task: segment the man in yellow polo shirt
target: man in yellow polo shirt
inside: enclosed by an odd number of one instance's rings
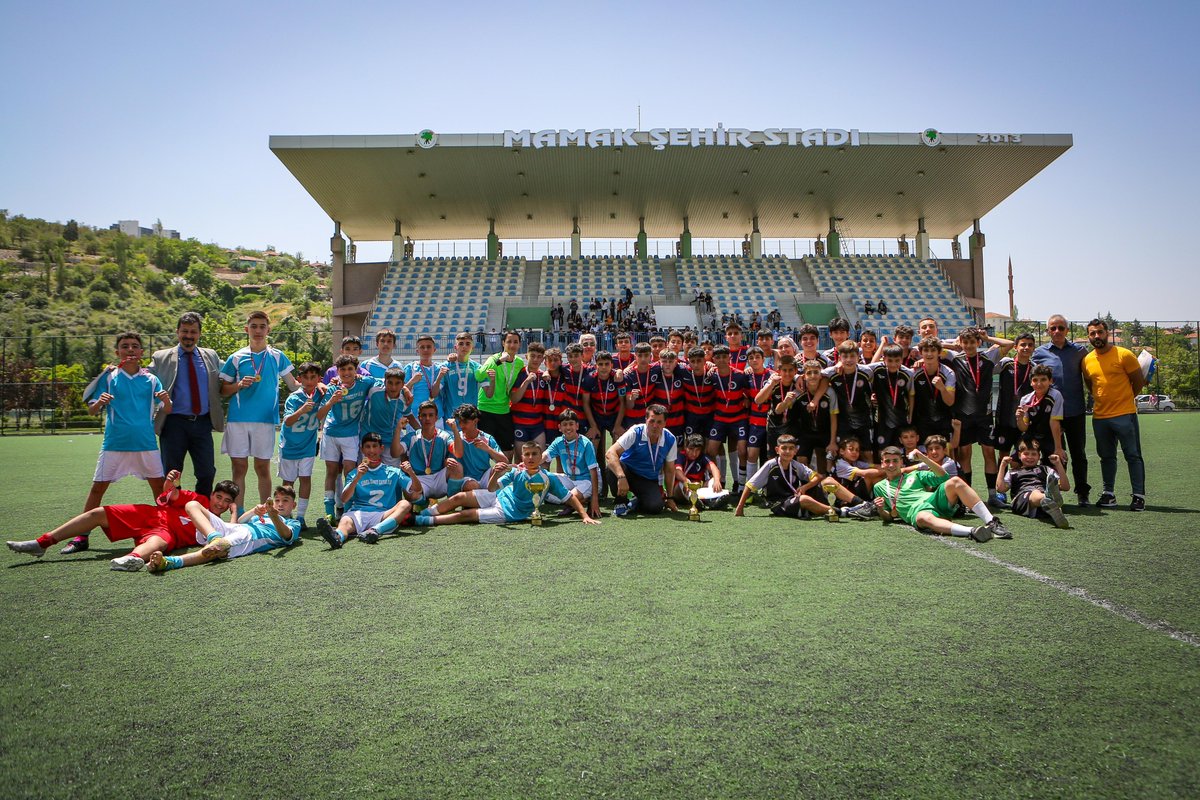
[[[1144,511],[1145,472],[1140,443],[1140,436],[1135,397],[1146,383],[1137,357],[1128,349],[1110,343],[1107,325],[1102,319],[1094,319],[1088,323],[1087,332],[1093,351],[1085,356],[1082,363],[1083,378],[1094,398],[1093,429],[1097,452],[1101,461],[1103,489],[1097,505],[1103,508],[1114,508],[1117,504],[1114,488],[1117,469],[1116,450],[1119,443],[1128,467],[1132,491],[1131,511]]]

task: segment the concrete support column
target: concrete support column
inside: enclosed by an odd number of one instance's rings
[[[392,239],[391,261],[395,262],[404,259],[404,240],[401,229],[401,223],[398,219],[394,221],[394,233]]]
[[[639,217],[639,231],[635,246],[635,258],[638,260],[645,260],[647,257],[648,241],[644,225],[644,217]]]
[[[684,225],[683,230],[680,236],[678,249],[680,258],[692,258],[692,238],[689,226],[689,219],[685,216],[683,220]]]
[[[986,245],[986,235],[981,231],[979,219],[973,219],[973,231],[969,238],[968,246],[969,250],[969,256],[972,266],[972,277],[973,281],[972,294],[979,302],[976,312],[977,322],[981,322],[983,318],[984,302],[984,249]]]
[[[581,259],[581,234],[577,217],[573,219],[573,228],[571,236],[571,259],[576,260]]]
[[[899,238],[897,243],[898,245],[898,254],[901,256],[909,256],[909,243],[906,234],[902,234]]]
[[[500,246],[499,239],[495,231],[495,219],[489,219],[489,232],[487,238],[487,259],[490,261],[497,261],[500,256]]]
[[[750,238],[750,257],[757,259],[762,257],[762,238],[759,228],[758,217],[754,215],[752,232]]]
[[[917,257],[923,260],[928,260],[930,256],[929,243],[929,238],[925,226],[925,218],[921,217],[918,221],[918,231],[916,239],[916,253]]]
[[[336,345],[346,333],[345,319],[341,312],[345,304],[345,275],[346,253],[346,239],[342,236],[340,222],[335,222],[335,231],[330,240],[331,266],[331,279],[330,284],[332,311],[333,317],[331,323],[333,340]]]
[[[837,257],[841,256],[840,236],[836,229],[836,218],[830,216],[829,221],[829,228],[826,239],[827,249],[827,254],[832,257]]]

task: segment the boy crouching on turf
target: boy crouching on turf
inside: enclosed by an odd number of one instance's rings
[[[688,483],[699,483],[713,492],[716,496],[710,499],[699,500],[701,507],[713,510],[726,509],[730,501],[730,494],[723,489],[721,473],[715,461],[705,453],[705,438],[695,433],[686,437],[682,451],[676,461],[675,469],[674,496],[677,501],[685,501],[690,505],[691,501]]]
[[[426,526],[443,525],[470,522],[501,524],[529,520],[535,508],[530,483],[540,483],[543,494],[564,497],[579,515],[584,524],[601,524],[588,514],[576,493],[568,491],[560,479],[542,469],[542,448],[535,442],[527,442],[521,445],[521,464],[506,472],[494,469],[488,490],[465,491],[440,501],[434,506],[416,516],[416,524]]]
[[[988,509],[974,490],[960,478],[947,476],[943,467],[918,450],[911,451],[909,458],[925,463],[927,469],[903,473],[904,454],[899,447],[889,446],[882,451],[884,478],[873,486],[874,502],[883,522],[901,521],[917,529],[934,534],[967,537],[982,543],[994,538],[1011,539],[1012,533]],[[958,503],[967,507],[985,523],[981,526],[971,528],[951,522]]]
[[[558,472],[554,474],[567,489],[569,493],[576,495],[580,501],[590,501],[590,513],[595,519],[600,516],[599,503],[600,471],[594,447],[590,439],[579,435],[579,418],[575,411],[568,409],[558,414],[558,430],[560,435],[544,453],[544,462],[549,465],[554,458],[558,459]],[[567,502],[566,496],[549,493],[545,496],[548,502],[561,505]],[[567,507],[559,511],[559,516],[569,516],[574,512]]]
[[[1062,492],[1071,488],[1060,456],[1056,452],[1049,455],[1052,466],[1040,464],[1041,454],[1039,444],[1035,439],[1019,442],[1018,449],[1019,468],[1012,468],[1012,458],[1006,455],[1001,462],[995,488],[997,492],[1004,493],[1012,490],[1011,504],[1013,513],[1033,518],[1047,517],[1060,529],[1068,529],[1070,526],[1062,509]]]
[[[147,564],[150,571],[163,571],[201,564],[218,559],[229,559],[294,545],[299,542],[300,522],[292,517],[296,503],[295,491],[289,487],[279,486],[274,489],[272,502],[260,504],[242,515],[236,523],[227,523],[197,501],[187,503],[186,510],[196,529],[197,540],[203,538],[207,541],[202,549],[180,556],[170,556],[158,551],[151,554]]]
[[[347,483],[342,491],[341,500],[346,509],[335,530],[326,517],[318,518],[316,528],[332,549],[339,549],[350,538],[356,536],[368,545],[377,543],[379,536],[391,533],[412,512],[412,504],[422,498],[422,485],[409,462],[404,462],[400,468],[383,463],[383,442],[380,433],[369,432],[362,437],[360,447],[363,460],[347,477]]]
[[[871,504],[858,498],[847,488],[832,478],[825,478],[797,460],[798,446],[794,436],[786,434],[779,437],[776,447],[778,457],[768,461],[747,481],[735,511],[735,516],[743,516],[746,503],[752,491],[762,491],[773,515],[804,519],[814,514],[825,515],[831,508],[818,498],[825,498],[824,487],[835,487],[837,497],[843,504],[837,511],[838,516],[861,520],[869,520],[875,514]]]

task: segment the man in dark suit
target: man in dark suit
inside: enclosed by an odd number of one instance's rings
[[[201,333],[201,316],[194,312],[186,312],[179,318],[176,331],[178,346],[157,351],[153,354],[150,371],[158,377],[166,391],[170,393],[174,405],[171,414],[161,414],[154,420],[160,439],[160,450],[165,470],[182,470],[185,456],[190,454],[196,482],[195,493],[208,496],[216,473],[212,432],[224,430],[224,414],[221,402],[219,372],[222,362],[216,351],[198,346]]]

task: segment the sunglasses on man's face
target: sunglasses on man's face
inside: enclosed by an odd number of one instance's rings
[[[1048,330],[1052,332],[1055,331],[1065,331],[1067,327],[1063,326],[1048,326]]]

